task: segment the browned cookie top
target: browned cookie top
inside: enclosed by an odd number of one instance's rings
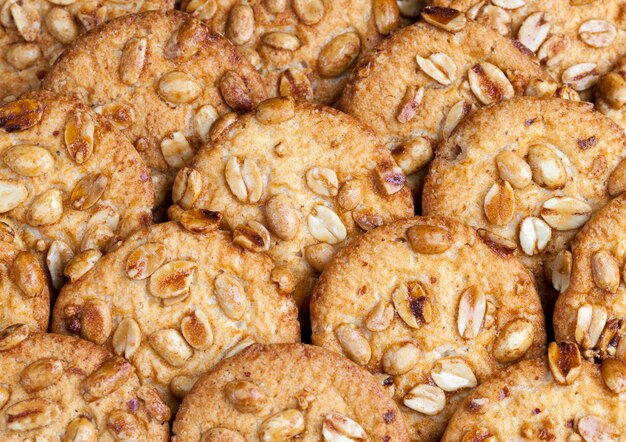
[[[151,170],[158,205],[168,196],[174,174],[189,161],[198,147],[207,141],[210,128],[219,115],[231,111],[241,112],[249,110],[266,96],[261,78],[252,65],[224,38],[188,15],[177,11],[134,14],[111,21],[97,30],[78,39],[57,62],[44,81],[43,88],[77,96],[97,111],[109,117],[113,123],[129,137]]]

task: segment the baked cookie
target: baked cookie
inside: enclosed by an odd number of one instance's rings
[[[135,366],[139,378],[156,386],[170,404],[175,405],[174,397],[182,397],[200,374],[208,370],[219,361],[256,342],[266,343],[299,342],[300,336],[296,308],[290,296],[281,292],[270,279],[274,265],[266,255],[241,249],[233,244],[230,233],[214,230],[219,222],[219,214],[200,211],[188,211],[181,221],[190,231],[173,222],[156,225],[136,232],[112,252],[105,256],[81,279],[64,287],[54,307],[51,329],[55,332],[76,335],[104,346],[114,353],[125,357]]]
[[[115,17],[140,11],[172,9],[175,0],[133,0],[120,2],[113,0],[59,0],[50,2],[46,0],[0,0],[0,100],[14,99],[22,93],[38,89],[41,80],[49,68],[64,49],[69,44],[79,35]]]
[[[398,31],[363,58],[355,69],[342,95],[339,106],[342,110],[368,124],[390,150],[398,163],[407,175],[418,199],[426,169],[433,156],[434,147],[439,140],[448,136],[461,119],[477,107],[524,94],[553,94],[557,85],[537,64],[523,47],[477,23],[468,21],[459,13],[457,18],[447,24],[437,26],[422,21]],[[429,22],[435,22],[428,14]]]
[[[626,55],[616,63],[610,72],[601,77],[595,90],[596,100],[596,108],[605,115],[610,118],[623,128],[626,129]]]
[[[222,114],[231,111],[241,112],[249,110],[266,96],[262,80],[252,65],[224,38],[188,15],[178,11],[133,14],[112,21],[93,32],[78,39],[57,62],[45,79],[42,87],[58,92],[78,96],[98,112],[109,117],[113,123],[129,137],[150,169],[156,192],[156,207],[168,197],[173,177],[193,156],[196,149],[207,141],[212,123]]]
[[[432,5],[455,8],[467,12],[466,16],[494,29],[501,34],[516,39],[537,56],[541,63],[556,79],[580,92],[585,99],[593,100],[593,94],[591,90],[601,75],[609,71],[618,58],[626,53],[626,4],[621,0],[576,0],[572,1],[556,0],[431,0]]]
[[[151,223],[151,209],[153,202],[153,191],[146,166],[125,137],[105,118],[93,112],[89,107],[74,99],[45,92],[25,94],[18,100],[0,106],[0,219],[14,241],[32,251],[45,253],[53,284],[58,289],[63,283],[63,271],[67,262],[76,254],[86,253],[93,259],[111,246],[114,242],[135,230]]]
[[[48,324],[50,309],[50,295],[45,274],[36,255],[22,250],[16,245],[5,240],[12,239],[4,224],[0,222],[0,330],[17,323],[25,324],[32,330],[45,332],[48,328]]]
[[[343,354],[377,375],[399,406],[408,424],[411,441],[437,441],[443,433],[447,421],[471,389],[492,376],[508,364],[520,359],[537,357],[545,351],[546,336],[542,308],[531,275],[515,258],[502,253],[487,234],[479,235],[474,229],[445,218],[425,217],[399,221],[376,229],[355,240],[334,258],[318,280],[311,302],[312,341],[316,344]]]
[[[337,250],[358,234],[390,221],[411,216],[413,205],[409,189],[405,184],[405,176],[373,134],[351,117],[328,107],[299,102],[288,97],[268,99],[253,112],[237,118],[223,120],[218,127],[225,127],[212,143],[198,153],[189,167],[180,171],[174,184],[174,203],[185,209],[195,207],[223,213],[225,224],[234,232],[234,242],[247,249],[267,251],[283,272],[275,277],[284,291],[293,292],[299,308],[304,306],[317,276]],[[170,209],[170,217],[177,218],[180,207]]]
[[[408,441],[406,427],[398,409],[373,376],[344,358],[318,347],[301,344],[282,345],[254,345],[233,358],[227,359],[203,376],[183,402],[173,424],[173,442],[199,441],[273,441],[294,439],[300,441]]]
[[[574,343],[551,343],[548,358],[524,361],[508,368],[497,376],[479,386],[465,401],[452,418],[442,440],[446,442],[541,440],[546,441],[623,441],[626,436],[626,416],[623,412],[626,398],[613,392],[607,386],[619,373],[607,374],[605,370],[581,358]],[[626,386],[626,377],[622,371],[621,382]]]
[[[626,338],[622,339],[626,331],[626,275],[623,271],[626,260],[626,231],[626,193],[613,200],[595,214],[580,231],[572,243],[571,253],[567,252],[565,271],[560,277],[567,283],[566,290],[560,295],[555,308],[554,323],[556,339],[577,342],[583,350],[583,355],[588,358],[604,359],[615,356],[626,361]],[[614,180],[609,182],[609,188],[613,190],[619,185],[624,191],[626,161],[613,174]],[[571,278],[567,271],[571,269]]]
[[[356,60],[400,25],[399,9],[395,0],[255,0],[246,1],[238,0],[207,1],[183,0],[182,9],[202,19],[213,29],[229,38],[240,49],[263,76],[267,89],[271,96],[293,96],[299,99],[331,104],[337,99]]]
[[[604,206],[611,197],[610,177],[623,167],[618,165],[626,153],[626,136],[620,128],[586,103],[550,98],[521,97],[481,109],[464,120],[446,141],[440,145],[426,179],[422,203],[425,214],[448,216],[477,228],[486,229],[505,250],[519,257],[534,274],[544,301],[547,316],[551,317],[555,296],[552,286],[558,291],[564,289],[560,276],[563,256],[574,236],[595,211]]]
[[[154,387],[141,384],[131,365],[121,357],[111,355],[106,349],[86,341],[56,334],[29,333],[28,326],[21,324],[4,329],[0,334],[0,417],[0,439],[4,441],[46,440],[85,441],[133,440],[138,441],[168,441],[170,410],[163,401]]]

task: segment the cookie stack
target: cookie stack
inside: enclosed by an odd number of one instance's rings
[[[626,441],[626,220],[626,4],[620,0],[197,0],[173,1],[0,0],[0,368],[0,440],[237,442],[320,441]]]

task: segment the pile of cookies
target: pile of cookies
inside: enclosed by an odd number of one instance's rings
[[[0,441],[175,441],[180,442],[383,441],[626,441],[626,167],[626,2],[617,0],[195,0],[0,0]]]

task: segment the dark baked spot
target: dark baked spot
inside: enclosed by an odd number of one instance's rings
[[[578,139],[577,142],[578,145],[581,149],[586,150],[591,148],[597,145],[598,143],[598,139],[596,136],[592,136],[586,139]]]
[[[386,386],[392,385],[393,383],[393,378],[390,376],[384,379],[386,380],[383,381],[383,385]]]
[[[136,398],[132,398],[128,403],[128,407],[131,412],[134,413],[139,409],[139,400]]]
[[[508,387],[505,386],[500,392],[500,393],[499,397],[501,401],[502,400],[510,396],[510,392],[508,388]]]
[[[534,52],[527,48],[523,43],[518,40],[513,39],[512,42],[513,46],[514,46],[523,54],[530,57],[534,58],[535,56]]]
[[[395,422],[396,416],[396,415],[395,411],[391,410],[390,410],[385,413],[384,412],[383,418],[386,424],[387,423],[391,423]]]
[[[527,126],[527,127],[532,125],[536,122],[538,118],[536,117],[533,118],[525,120],[525,126]]]

